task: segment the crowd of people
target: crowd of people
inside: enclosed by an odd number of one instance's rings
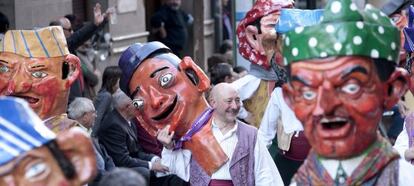
[[[232,43],[225,41],[217,54],[208,59],[208,70],[204,71],[188,56],[182,57],[186,37],[185,27],[192,22],[192,17],[180,9],[181,0],[169,0],[151,20],[158,41],[131,44],[121,55],[117,66],[107,66],[102,74],[77,51],[80,46],[88,47],[87,40],[104,26],[111,15],[111,11],[102,12],[99,3],[94,8],[94,22],[74,27],[73,16],[65,16],[51,22],[50,26],[33,30],[8,30],[9,22],[0,14],[0,55],[0,185],[175,185],[215,186],[322,185],[409,185],[414,183],[414,117],[412,113],[399,115],[401,127],[394,135],[383,131],[393,127],[384,126],[384,116],[397,112],[403,96],[408,91],[414,94],[413,56],[414,52],[414,7],[410,1],[391,1],[380,10],[368,4],[361,7],[351,0],[329,0],[323,10],[294,10],[294,0],[257,0],[237,27],[238,47],[241,55],[251,63],[249,70],[235,64],[231,57]]]

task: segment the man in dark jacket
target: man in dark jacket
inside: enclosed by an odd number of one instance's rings
[[[101,124],[101,129],[98,134],[98,137],[101,142],[106,148],[109,154],[113,159],[116,166],[119,167],[128,167],[140,173],[148,180],[150,177],[150,171],[152,170],[156,172],[164,172],[168,171],[168,168],[162,165],[158,156],[144,152],[138,142],[136,132],[136,126],[129,121],[134,118],[135,114],[130,98],[125,95],[122,91],[118,91],[113,95],[114,107],[115,107],[109,114],[105,116]]]
[[[188,33],[187,26],[192,24],[193,20],[192,16],[181,9],[181,0],[165,0],[165,4],[152,16],[151,21],[152,33],[155,36],[153,40],[159,41],[163,43],[167,46],[178,56],[182,57],[184,48],[187,42],[188,37]]]
[[[176,176],[165,176],[157,178],[155,176],[152,172],[167,172],[169,168],[161,164],[160,157],[150,154],[144,152],[139,143],[136,133],[136,125],[130,121],[135,117],[135,111],[131,103],[131,99],[125,95],[122,91],[118,90],[113,96],[114,109],[107,115],[103,119],[101,128],[98,133],[98,137],[101,142],[106,148],[109,154],[117,167],[128,167],[138,172],[144,176],[151,185],[172,185],[179,186],[188,184]]]

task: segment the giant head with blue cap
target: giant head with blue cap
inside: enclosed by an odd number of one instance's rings
[[[160,42],[151,42],[143,44],[137,43],[130,46],[123,53],[119,61],[119,65],[123,73],[120,80],[120,87],[125,93],[131,97],[132,103],[137,111],[137,118],[139,122],[151,135],[155,136],[158,130],[164,129],[168,134],[173,136],[177,142],[188,133],[186,132],[197,128],[197,132],[191,132],[190,141],[183,142],[183,148],[190,149],[194,158],[205,171],[210,174],[214,172],[226,162],[228,158],[212,134],[211,129],[208,124],[211,122],[211,115],[204,115],[212,112],[204,96],[204,92],[208,90],[210,86],[210,81],[206,75],[193,61],[190,57],[185,57],[181,60],[170,51],[170,49]]]
[[[395,67],[398,61],[400,41],[399,31],[395,26],[393,22],[387,15],[370,5],[366,5],[364,9],[359,9],[352,0],[330,0],[324,10],[322,20],[319,24],[296,28],[286,33],[284,37],[283,53],[289,73],[289,83],[283,87],[285,99],[304,126],[305,134],[311,145],[318,155],[329,158],[337,158],[346,159],[360,154],[373,144],[378,141],[377,128],[384,110],[392,107],[407,90],[407,75],[405,71]]]
[[[188,57],[180,59],[171,52],[170,49],[160,42],[151,42],[144,44],[137,43],[130,46],[121,56],[119,61],[119,65],[123,72],[120,81],[120,88],[133,99],[133,103],[140,114],[137,115],[139,122],[150,125],[149,132],[154,135],[156,131],[170,124],[171,126],[171,131],[175,131],[177,136],[181,136],[187,131],[190,126],[192,121],[197,117],[197,113],[201,112],[208,106],[203,94],[210,86],[210,81],[203,71]]]
[[[0,96],[0,185],[82,185],[88,182],[95,174],[95,157],[92,145],[85,133],[80,130],[73,129],[61,134],[57,136],[47,128],[44,125],[40,118],[35,114],[24,100],[17,98]]]
[[[79,75],[80,66],[79,65],[79,59],[75,56],[69,53],[63,32],[62,27],[54,26],[52,27],[47,27],[34,30],[9,30],[5,35],[0,47],[0,95],[6,95],[18,97],[25,99],[39,116],[43,120],[66,112],[69,91],[70,87]]]

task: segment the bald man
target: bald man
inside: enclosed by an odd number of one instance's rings
[[[225,83],[221,83],[213,87],[210,96],[210,101],[209,99],[211,105],[215,110],[213,113],[214,122],[219,129],[220,129],[221,133],[226,134],[229,130],[234,128],[237,125],[236,118],[241,106],[240,97],[238,91],[229,84]]]
[[[233,183],[241,183],[244,185],[283,185],[281,177],[265,145],[260,142],[257,138],[257,129],[235,119],[240,109],[241,104],[239,94],[234,87],[227,83],[220,83],[213,87],[210,96],[210,102],[211,106],[214,110],[212,118],[212,131],[214,136],[229,159],[218,171],[214,172],[209,181],[209,186],[220,185],[239,185]],[[163,163],[168,159],[171,163],[167,163],[171,173],[176,174],[186,180],[188,175],[189,169],[198,169],[194,166],[188,166],[191,157],[188,156],[189,150],[181,149],[174,151],[164,149],[162,155],[163,159]],[[236,168],[232,165],[240,159],[236,158],[239,154],[247,158],[241,159],[242,163]],[[159,132],[168,134],[168,133],[168,127]],[[244,175],[244,170],[248,170],[248,174]]]

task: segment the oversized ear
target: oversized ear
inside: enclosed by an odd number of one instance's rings
[[[293,95],[294,95],[293,90],[290,84],[291,83],[284,83],[284,85],[282,85],[283,98],[288,106],[293,110],[294,110],[293,107],[293,98],[294,100]]]
[[[384,91],[385,96],[384,105],[386,109],[389,109],[397,103],[401,97],[405,94],[409,87],[409,77],[408,73],[405,69],[398,67],[396,69],[387,81],[385,82]]]
[[[57,135],[56,141],[59,148],[75,167],[76,172],[76,176],[74,178],[73,182],[80,183],[79,186],[87,183],[95,177],[97,171],[96,168],[96,158],[92,143],[85,132],[78,128],[75,127],[63,132],[62,132]]]
[[[257,51],[261,51],[262,49],[261,45],[261,41],[259,39],[259,35],[257,27],[253,25],[250,25],[246,27],[246,37],[247,41],[251,47]]]
[[[210,80],[200,67],[195,64],[193,60],[189,57],[184,57],[182,61],[180,62],[179,67],[183,73],[185,73],[188,78],[194,83],[197,88],[199,92],[203,92],[207,91],[210,87]]]
[[[65,57],[65,61],[68,65],[68,70],[66,80],[67,80],[66,84],[67,88],[69,88],[79,76],[81,68],[80,63],[80,62],[79,58],[74,55],[70,54]],[[66,72],[61,72],[64,73]]]

